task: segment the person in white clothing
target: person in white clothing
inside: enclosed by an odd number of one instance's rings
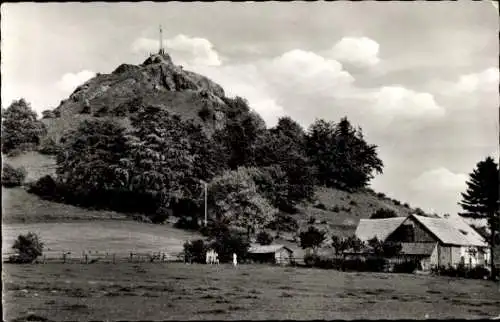
[[[233,253],[233,264],[236,268],[237,264],[237,257],[236,253]]]

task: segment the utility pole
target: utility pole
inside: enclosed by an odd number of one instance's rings
[[[204,198],[205,212],[204,225],[206,228],[207,224],[207,183],[205,182],[203,182],[204,184],[205,197]]]

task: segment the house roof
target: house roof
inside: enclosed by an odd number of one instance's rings
[[[403,254],[414,255],[423,255],[430,256],[437,244],[433,243],[401,243],[402,247],[401,253]]]
[[[288,251],[293,253],[293,251],[289,248],[283,245],[276,244],[274,245],[262,245],[254,244],[253,246],[252,244],[248,251],[250,253],[259,254],[270,253],[274,253],[283,248],[288,250]]]
[[[442,218],[432,218],[415,215],[413,217],[424,226],[443,243],[446,244],[468,246],[474,246],[487,247],[488,245],[478,233],[464,221],[460,218],[451,218],[446,219]]]
[[[376,236],[380,240],[384,240],[406,220],[406,217],[395,217],[397,218],[375,219],[361,219],[358,225],[355,233],[356,237],[357,237],[363,241],[369,240]]]

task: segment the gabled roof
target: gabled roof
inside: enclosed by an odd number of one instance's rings
[[[369,240],[376,236],[380,240],[384,240],[404,222],[408,218],[404,217],[395,217],[397,218],[375,219],[361,219],[358,225],[355,233],[356,237],[357,237],[363,241]]]
[[[283,245],[276,244],[274,245],[264,245],[252,244],[248,251],[250,253],[258,254],[273,253],[274,253],[284,248],[291,252],[293,252],[291,249]]]
[[[439,218],[432,218],[415,215],[411,216],[425,227],[440,240],[440,241],[445,244],[467,246],[474,246],[487,247],[488,245],[480,235],[470,226],[460,218],[449,219]]]
[[[423,255],[430,256],[436,246],[436,243],[401,243],[402,247],[401,253],[403,254],[414,255]]]

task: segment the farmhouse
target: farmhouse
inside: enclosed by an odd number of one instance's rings
[[[289,248],[283,245],[260,245],[254,244],[249,248],[248,255],[249,259],[255,262],[266,263],[272,263],[284,265],[291,264],[293,261],[293,251]]]
[[[423,270],[428,270],[434,267],[451,266],[455,267],[461,263],[467,266],[488,265],[490,249],[482,236],[460,218],[432,218],[415,215],[385,219],[361,219],[355,234],[358,238],[365,241],[375,237],[383,241],[401,243],[402,247],[401,255],[415,259],[419,261]]]

